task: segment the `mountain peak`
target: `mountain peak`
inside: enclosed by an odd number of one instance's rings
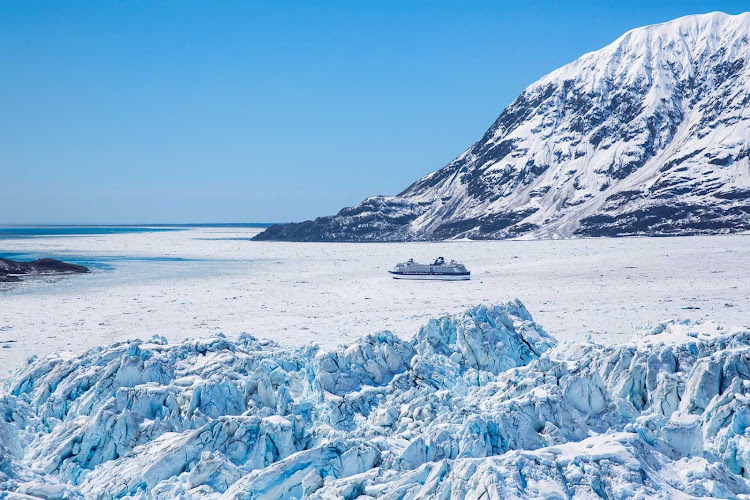
[[[299,224],[272,226],[257,239],[328,240],[421,240],[455,238],[493,239],[518,237],[533,238],[616,235],[661,235],[730,232],[750,229],[750,14],[732,15],[717,12],[691,16],[628,31],[612,43],[550,73],[525,89],[502,113],[479,141],[443,168],[425,176],[394,197],[376,197],[334,215]]]

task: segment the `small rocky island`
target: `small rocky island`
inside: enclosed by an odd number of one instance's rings
[[[84,266],[68,263],[59,260],[47,258],[40,259],[28,262],[23,262],[0,258],[0,283],[7,282],[16,282],[21,281],[23,275],[39,275],[72,274],[87,273],[91,270]]]

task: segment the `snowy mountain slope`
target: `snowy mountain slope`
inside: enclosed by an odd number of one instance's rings
[[[532,84],[503,111],[481,139],[447,166],[420,179],[396,197],[373,197],[331,216],[296,224],[275,225],[262,233],[256,239],[295,240],[419,240],[461,238],[526,238],[647,234],[651,235],[729,232],[750,229],[750,13],[734,16],[713,12],[632,30],[601,50],[587,54]]]
[[[11,378],[5,392],[0,392],[0,498],[10,498],[255,499],[314,498],[326,499],[379,498],[748,498],[750,488],[750,331],[722,329],[713,324],[664,323],[621,345],[604,346],[588,341],[560,345],[544,331],[518,300],[499,306],[475,306],[462,314],[431,320],[408,342],[384,331],[328,352],[314,346],[287,348],[244,335],[234,343],[221,336],[169,346],[163,338],[114,344],[73,357],[57,355],[31,361]]]

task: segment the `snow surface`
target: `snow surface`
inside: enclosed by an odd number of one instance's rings
[[[28,252],[35,255],[84,260],[94,271],[89,275],[59,277],[51,281],[31,280],[0,290],[0,378],[8,376],[8,370],[20,367],[28,356],[64,352],[79,353],[92,347],[159,334],[173,343],[223,332],[232,340],[244,332],[287,345],[301,345],[313,341],[326,349],[384,328],[406,339],[431,317],[457,313],[477,303],[501,303],[520,297],[550,334],[561,340],[578,340],[590,334],[601,344],[624,342],[640,327],[659,324],[666,319],[714,320],[725,325],[750,325],[750,237],[739,235],[673,238],[591,239],[551,241],[523,241],[372,244],[255,242],[247,240],[258,230],[213,228],[163,232],[0,240],[0,252]],[[423,283],[393,280],[387,272],[396,263],[406,259],[429,260],[439,256],[463,261],[472,272],[472,281]]]
[[[0,397],[0,489],[14,498],[119,498],[250,499],[313,498],[323,499],[388,498],[750,498],[750,330],[689,323],[666,323],[641,332],[629,342],[607,346],[591,341],[558,343],[535,322],[519,300],[502,305],[473,307],[460,314],[430,320],[407,342],[384,330],[329,351],[313,345],[291,348],[245,335],[232,342],[222,335],[170,345],[163,337],[111,344],[72,357],[55,355],[32,360],[10,378]]]

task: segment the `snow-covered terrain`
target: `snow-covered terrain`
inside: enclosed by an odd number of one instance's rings
[[[457,313],[479,303],[503,303],[519,296],[549,333],[561,340],[574,340],[590,333],[600,342],[607,344],[625,341],[638,328],[667,319],[715,320],[726,325],[750,325],[750,236],[730,235],[671,238],[609,238],[533,241],[477,241],[381,244],[253,242],[249,240],[258,230],[230,228],[207,228],[179,231],[8,239],[0,240],[0,252],[25,254],[16,258],[51,256],[82,263],[92,268],[91,274],[56,278],[51,282],[30,278],[22,283],[0,286],[0,378],[7,378],[9,369],[21,367],[28,355],[68,351],[76,354],[95,346],[157,334],[176,344],[186,338],[206,338],[221,332],[234,339],[244,332],[291,346],[312,341],[328,349],[384,328],[403,338],[408,338],[431,317]],[[410,257],[426,262],[439,256],[461,260],[472,272],[472,281],[422,283],[392,279],[386,271]]]
[[[304,241],[341,241],[529,238],[720,233],[750,230],[750,13],[734,16],[711,12],[629,31],[605,48],[585,55],[534,83],[512,102],[478,142],[442,169],[423,177],[396,197],[372,196],[357,206],[343,209],[339,214],[297,224],[282,224],[267,229],[258,239]]]
[[[0,491],[15,492],[10,498],[155,498],[272,499],[309,497],[322,499],[385,498],[750,498],[750,330],[726,330],[711,324],[662,323],[619,345],[604,346],[589,339],[559,344],[538,325],[519,301],[502,305],[473,307],[461,314],[430,320],[409,342],[383,331],[330,351],[311,345],[290,349],[246,335],[233,342],[222,336],[168,345],[165,338],[118,343],[74,356],[53,355],[31,361],[8,381],[7,390],[0,395]]]

